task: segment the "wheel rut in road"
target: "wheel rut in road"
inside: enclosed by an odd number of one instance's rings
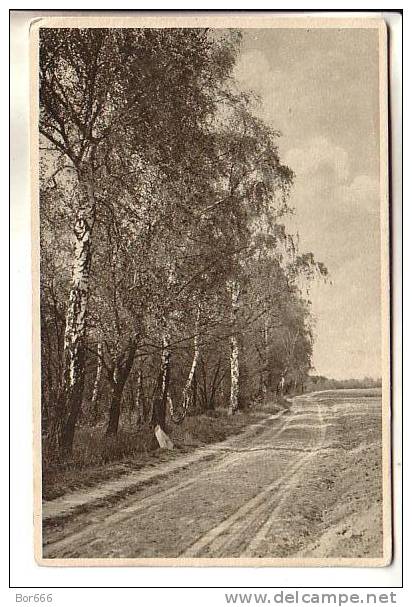
[[[272,447],[238,448],[229,446],[239,440],[240,436],[234,436],[227,440],[224,444],[207,447],[208,454],[213,455],[213,459],[207,460],[207,469],[187,480],[178,482],[168,489],[159,489],[146,498],[138,495],[134,501],[120,510],[108,514],[104,521],[105,526],[113,526],[124,522],[138,514],[158,505],[178,492],[189,488],[208,476],[211,472],[210,467],[212,466],[213,475],[217,475],[229,466],[237,463],[253,451],[261,451]],[[101,528],[101,520],[90,524],[80,530],[55,539],[49,539],[45,538],[43,546],[43,558],[55,558],[75,544],[77,551],[87,545],[91,537],[98,535]],[[293,420],[294,416],[284,418],[275,430],[273,437],[277,437]],[[270,417],[264,425],[261,421],[256,427],[263,428],[265,432],[272,427],[266,423],[275,421],[280,417],[279,414]],[[251,434],[251,428],[241,438],[248,439]],[[181,467],[180,471],[188,471],[189,467]],[[198,461],[203,464],[203,459]]]
[[[244,433],[220,444],[209,446],[211,456],[164,474],[154,483],[132,490],[131,494],[69,517],[44,531],[44,556],[51,563],[54,558],[74,559],[105,558],[172,558],[183,564],[190,564],[190,559],[225,558],[297,558],[308,549],[311,554],[342,554],[351,556],[354,549],[358,554],[378,554],[381,519],[379,514],[380,450],[380,400],[366,401],[349,400],[344,396],[312,395],[295,398],[287,416],[267,419],[260,432]],[[375,504],[375,515],[365,514],[371,503]],[[349,535],[354,520],[360,532]]]
[[[304,427],[320,430],[320,436],[313,448],[307,450],[298,448],[284,447],[284,451],[299,452],[304,451],[305,455],[299,457],[287,466],[283,476],[270,483],[267,487],[220,524],[213,528],[180,555],[181,558],[209,557],[222,557],[243,545],[247,536],[253,531],[253,537],[240,552],[239,556],[252,557],[256,556],[259,546],[265,538],[268,530],[276,524],[281,525],[282,521],[279,517],[279,512],[290,491],[304,471],[305,463],[315,456],[324,443],[326,428],[323,418],[321,407],[318,403],[316,411],[319,421],[319,425],[312,424]],[[280,434],[300,416],[297,410],[287,421],[275,436]],[[271,450],[280,450],[276,446]]]

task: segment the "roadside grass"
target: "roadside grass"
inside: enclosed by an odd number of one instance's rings
[[[157,463],[172,460],[184,453],[188,453],[203,445],[221,442],[231,436],[241,432],[254,422],[269,414],[273,414],[289,406],[288,400],[272,399],[264,404],[260,403],[239,412],[232,416],[227,416],[227,409],[219,408],[209,413],[187,416],[182,423],[177,425],[169,421],[167,431],[175,446],[173,450],[160,449],[154,436],[153,429],[146,425],[140,426],[125,424],[121,425],[116,438],[105,437],[105,423],[94,427],[80,426],[76,434],[72,460],[65,462],[59,462],[53,452],[47,450],[47,445],[43,445],[42,466],[42,498],[47,501],[61,496],[68,492],[92,486]]]

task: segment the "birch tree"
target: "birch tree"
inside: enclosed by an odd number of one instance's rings
[[[43,381],[54,387],[47,397],[50,410],[57,396],[58,407],[54,412],[61,456],[70,456],[85,385],[95,408],[102,398],[99,416],[106,421],[105,434],[113,440],[122,426],[132,422],[122,414],[125,395],[145,411],[138,431],[155,433],[161,447],[171,448],[169,421],[182,422],[187,414],[223,407],[232,414],[255,397],[255,377],[260,384],[260,393],[269,397],[286,366],[285,336],[298,334],[284,381],[294,381],[308,373],[311,363],[311,327],[305,294],[296,286],[301,278],[324,272],[311,254],[297,255],[293,237],[287,234],[282,218],[288,210],[288,197],[294,175],[281,161],[277,145],[279,134],[254,116],[250,95],[233,88],[231,72],[237,56],[238,34],[187,29],[159,30],[143,29],[97,30],[42,30],[40,52],[40,139],[45,180],[41,190],[42,230],[42,333]]]
[[[41,28],[40,33],[40,135],[69,163],[61,168],[72,171],[75,177],[76,205],[72,228],[74,244],[72,282],[67,308],[64,344],[64,361],[57,413],[60,453],[65,456],[71,454],[75,427],[83,396],[87,310],[93,247],[93,236],[98,208],[105,203],[105,187],[108,177],[121,183],[122,174],[129,174],[143,161],[160,164],[169,176],[181,158],[187,158],[193,130],[209,113],[215,87],[226,77],[233,64],[232,46],[212,44],[206,30],[84,29],[53,29]],[[113,163],[117,163],[121,173],[112,175]],[[212,73],[212,86],[207,86]]]
[[[235,413],[239,406],[239,346],[237,332],[237,318],[239,309],[240,285],[235,279],[228,284],[231,303],[232,327],[232,332],[230,338],[230,360],[231,382],[229,414],[231,415]]]

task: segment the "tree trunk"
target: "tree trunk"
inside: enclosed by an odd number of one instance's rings
[[[200,352],[199,343],[199,337],[197,333],[194,338],[194,353],[193,357],[192,364],[186,384],[183,391],[183,404],[189,398],[190,394],[193,390],[193,385],[197,366]],[[198,323],[195,330],[198,331]]]
[[[75,246],[71,288],[66,318],[62,383],[58,401],[57,414],[57,420],[59,448],[60,454],[64,457],[70,456],[72,452],[75,428],[82,402],[84,388],[85,370],[85,346],[86,324],[89,283],[92,254],[91,255],[92,236],[95,217],[95,205],[92,179],[89,173],[81,172],[79,176],[80,202],[75,221],[74,230]]]
[[[169,397],[170,413],[172,420],[179,424],[184,418],[188,411],[193,394],[193,387],[196,370],[200,353],[199,340],[199,327],[201,310],[199,305],[196,319],[194,341],[194,351],[191,368],[182,394],[182,402],[180,415],[179,413],[177,417],[174,416],[174,409],[171,397]]]
[[[207,376],[206,365],[202,356],[200,359],[200,366],[201,378],[202,382],[199,386],[199,393],[201,400],[201,409],[204,410],[208,409],[208,405],[207,382]]]
[[[114,370],[112,378],[112,384],[110,404],[109,420],[106,432],[106,436],[116,436],[117,434],[120,416],[121,404],[121,399],[125,382],[124,382],[118,366]]]
[[[237,336],[233,335],[230,339],[231,352],[230,355],[231,383],[230,398],[229,415],[233,415],[238,408],[239,404],[239,350]]]
[[[197,377],[197,372],[195,371],[193,379],[193,395],[192,399],[193,405],[193,411],[196,412],[197,410],[198,401],[197,394],[197,384],[198,386]]]
[[[171,397],[169,394],[168,397],[169,407],[171,419],[176,423],[180,423],[184,418],[189,408],[194,393],[195,377],[196,368],[199,354],[199,350],[197,344],[195,344],[195,350],[191,368],[189,374],[188,379],[183,390],[182,395],[182,402],[180,412],[181,413],[175,414],[173,402]]]
[[[142,392],[143,376],[142,369],[139,367],[137,375],[137,383],[135,401],[135,405],[137,421],[138,425],[144,421],[144,406],[142,400]]]
[[[97,346],[97,366],[95,379],[92,396],[91,402],[92,406],[93,417],[96,422],[98,415],[98,402],[100,387],[101,376],[102,370],[102,344],[99,342]]]
[[[269,356],[268,333],[268,322],[266,317],[264,320],[263,335],[264,347],[263,354],[264,358],[263,363],[264,364],[262,382],[262,392],[263,400],[266,401],[269,383]]]
[[[211,411],[215,410],[215,398],[216,388],[219,386],[218,379],[220,371],[221,361],[221,357],[220,355],[218,361],[215,366],[214,375],[212,381],[210,390],[210,394],[207,400],[207,409]],[[222,381],[223,375],[221,379]]]
[[[132,339],[121,354],[117,358],[111,379],[112,389],[110,407],[109,420],[106,432],[107,436],[116,436],[118,431],[123,391],[131,370],[137,348],[137,339]]]
[[[160,426],[164,433],[166,429],[166,415],[167,401],[170,379],[170,356],[169,343],[170,339],[169,335],[165,332],[163,339],[162,353],[161,368],[158,382],[158,386],[155,392],[155,397],[153,409],[153,419],[152,421],[155,426]]]
[[[236,325],[239,306],[240,286],[238,282],[232,281],[229,286],[231,295],[232,332],[230,339],[230,362],[231,378],[230,403],[228,412],[231,416],[238,410],[239,404],[239,348],[238,337],[236,333]]]

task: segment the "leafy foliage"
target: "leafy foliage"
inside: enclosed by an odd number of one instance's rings
[[[324,265],[316,261],[312,253],[299,254],[294,238],[286,232],[281,218],[290,211],[288,199],[294,173],[281,162],[277,145],[279,134],[253,115],[250,94],[237,92],[231,76],[241,40],[239,32],[218,32],[200,29],[41,29],[40,45],[41,243],[42,357],[42,403],[44,435],[50,438],[51,421],[60,415],[56,402],[68,379],[64,372],[69,300],[73,301],[71,266],[76,255],[72,239],[86,206],[92,219],[87,232],[90,254],[87,263],[75,269],[86,286],[83,310],[73,317],[71,332],[78,330],[80,347],[85,351],[77,372],[81,391],[70,411],[76,426],[106,424],[115,434],[119,423],[123,430],[129,426],[148,433],[160,400],[177,401],[183,392],[190,416],[228,406],[230,389],[229,338],[240,343],[240,406],[246,408],[275,392],[281,377],[290,391],[301,389],[311,368],[313,320],[300,284],[328,274]],[[239,294],[235,316],[227,285],[236,283]],[[101,382],[97,404],[92,397],[96,381]],[[167,357],[167,395],[164,383]]]

